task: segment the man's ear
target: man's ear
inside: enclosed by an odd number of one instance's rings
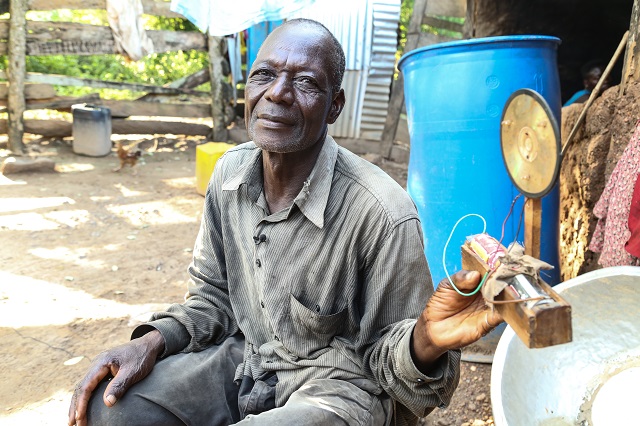
[[[345,97],[344,90],[341,88],[338,93],[335,94],[333,99],[329,113],[327,119],[327,124],[333,124],[337,119],[341,113],[344,107],[345,103]]]

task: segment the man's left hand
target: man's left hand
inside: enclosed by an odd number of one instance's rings
[[[440,283],[435,292],[429,300],[414,329],[412,343],[412,353],[417,366],[422,372],[429,371],[434,362],[448,350],[461,348],[475,342],[485,335],[503,321],[501,315],[487,306],[480,290],[472,296],[463,296],[456,291],[448,280],[444,279]],[[461,292],[468,293],[476,289],[482,276],[476,271],[460,271],[452,276],[452,280]]]

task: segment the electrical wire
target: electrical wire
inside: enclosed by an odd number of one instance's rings
[[[459,294],[467,297],[475,295],[479,291],[486,281],[491,273],[494,272],[494,268],[486,272],[479,284],[472,292],[466,293],[459,290],[451,278],[446,266],[446,252],[451,239],[458,225],[466,218],[475,216],[481,219],[483,223],[483,228],[482,233],[486,233],[486,220],[479,214],[472,213],[463,216],[455,223],[447,240],[443,249],[442,262],[446,276],[453,289]],[[500,240],[498,242],[497,250],[501,245],[505,235],[505,227],[507,222],[513,211],[515,204],[522,195],[523,194],[518,194],[513,200],[507,215],[502,223]],[[513,241],[510,245],[507,252],[509,252],[514,243],[517,241],[523,219],[526,201],[523,205],[518,224],[518,227]],[[495,253],[495,251],[489,254],[489,257]]]
[[[463,296],[472,296],[476,294],[480,289],[488,277],[489,273],[486,273],[476,289],[469,293],[465,293],[460,291],[454,283],[450,276],[446,266],[446,252],[450,241],[458,225],[465,219],[469,217],[477,217],[481,219],[483,223],[483,228],[482,233],[486,233],[486,220],[479,214],[472,213],[463,216],[456,222],[452,229],[443,249],[442,262],[445,273],[448,280],[454,290],[459,294]]]

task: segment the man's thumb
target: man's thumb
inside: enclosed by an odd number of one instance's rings
[[[105,405],[111,407],[116,404],[119,399],[124,395],[128,388],[126,378],[123,377],[120,371],[111,381],[105,390],[103,398]]]
[[[110,407],[114,405],[117,401],[117,398],[112,394],[110,394],[106,396],[105,401],[106,405]]]

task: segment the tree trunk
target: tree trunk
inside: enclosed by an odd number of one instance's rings
[[[212,101],[211,105],[211,109],[213,124],[211,139],[215,141],[223,142],[227,140],[228,133],[226,128],[224,96],[223,93],[223,63],[224,59],[223,54],[223,47],[224,40],[220,37],[209,36],[209,63]]]
[[[24,93],[26,74],[26,0],[10,0],[10,30],[9,34],[8,71],[9,88],[8,99],[8,107],[9,127],[8,131],[9,147],[11,151],[17,154],[24,153],[24,145],[23,141],[24,129],[23,114],[26,108],[26,103]]]
[[[532,20],[521,19],[522,16],[529,16],[531,7],[530,2],[519,0],[467,0],[467,15],[465,21],[463,33],[463,38],[475,38],[486,37],[510,34],[521,34],[527,30],[522,28],[534,24],[536,22]]]
[[[398,77],[392,84],[389,104],[384,129],[381,137],[380,154],[385,158],[390,158],[396,135],[398,123],[404,102],[404,82],[402,73],[399,73]],[[429,0],[416,0],[414,4],[412,16],[410,20],[405,47],[405,53],[417,48],[420,41],[421,31],[421,25]]]
[[[640,77],[640,47],[638,43],[640,36],[640,9],[640,0],[634,0],[633,8],[632,8],[629,32],[629,36],[625,53],[620,92],[623,93],[630,82],[637,81]]]

